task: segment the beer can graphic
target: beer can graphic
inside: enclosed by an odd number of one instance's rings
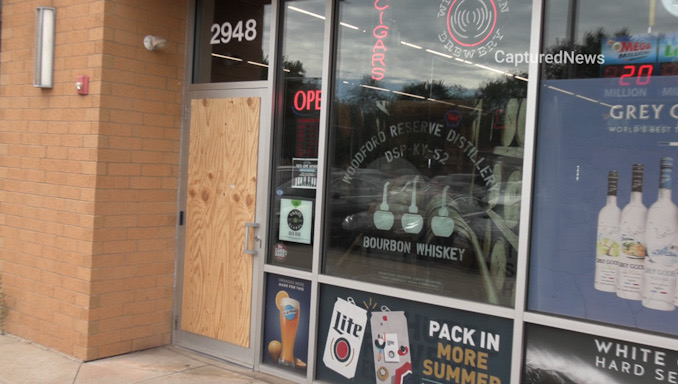
[[[334,307],[323,356],[323,362],[330,369],[340,374],[348,379],[352,379],[355,375],[357,365],[367,320],[367,311],[357,306],[353,303],[337,297]]]
[[[372,312],[370,320],[376,379],[376,384],[398,384],[409,383],[413,378],[412,374],[410,349],[407,322],[404,312],[400,311],[393,312],[389,311],[383,311],[381,312]]]

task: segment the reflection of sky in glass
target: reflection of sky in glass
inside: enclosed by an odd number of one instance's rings
[[[396,90],[409,83],[432,82],[442,82],[447,86],[460,85],[472,92],[484,82],[501,79],[506,76],[495,71],[512,73],[527,73],[527,64],[516,66],[511,63],[498,63],[494,56],[500,51],[507,53],[525,53],[529,48],[531,2],[525,0],[511,1],[469,0],[456,2],[469,4],[471,8],[494,3],[497,10],[496,25],[490,37],[482,43],[456,54],[447,50],[439,35],[447,31],[447,10],[451,7],[449,2],[428,0],[424,2],[393,0],[387,2],[341,2],[340,21],[357,28],[341,27],[339,32],[338,73],[339,80],[351,83],[359,83],[373,74],[373,50],[378,42],[373,29],[382,23],[388,27],[388,36],[381,39],[387,51],[375,49],[375,53],[384,52],[384,79],[378,82],[379,87]],[[475,12],[467,12],[462,20],[466,20],[470,28],[481,21]],[[482,56],[477,48],[487,45],[493,40],[497,43]],[[380,21],[381,12],[375,6],[389,6],[384,12],[382,21]],[[439,15],[440,7],[444,9]]]
[[[638,1],[630,0],[622,2],[618,0],[579,0],[559,1],[552,0],[546,6],[547,14],[546,21],[545,42],[546,46],[552,45],[567,38],[567,22],[570,7],[574,4],[578,8],[575,32],[575,39],[580,42],[585,33],[597,31],[600,27],[608,34],[612,34],[626,28],[631,35],[647,34],[650,29],[650,22],[652,18],[650,12],[650,1]],[[661,0],[656,0],[654,16],[654,24],[651,29],[652,34],[674,32],[678,31],[678,17],[671,15],[664,7]]]
[[[322,51],[324,38],[325,10],[325,0],[312,0],[310,1],[291,1],[285,2],[285,9],[283,41],[283,54],[284,60],[289,62],[300,61],[305,69],[307,78],[320,78],[322,73]]]

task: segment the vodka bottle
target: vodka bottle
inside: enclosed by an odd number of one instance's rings
[[[644,168],[642,164],[634,164],[632,172],[632,186],[630,202],[623,208],[620,221],[620,257],[618,265],[617,283],[617,296],[625,299],[636,300],[641,300],[641,290],[643,274],[644,260],[646,255],[645,238],[645,230],[647,214],[647,210],[642,201],[642,189]]]
[[[595,289],[606,292],[616,292],[616,279],[619,254],[619,226],[621,215],[621,211],[617,204],[617,197],[618,175],[618,171],[609,171],[608,178],[607,203],[600,211],[598,217],[596,256],[595,279]]]
[[[676,288],[676,263],[678,259],[678,207],[671,201],[671,174],[673,166],[673,159],[669,157],[663,157],[660,163],[660,182],[657,202],[651,205],[648,211],[646,231],[647,247],[647,257],[645,262],[642,292],[642,304],[646,307],[659,310],[670,311],[676,308],[674,304]]]

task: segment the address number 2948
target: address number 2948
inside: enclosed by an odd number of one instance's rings
[[[244,22],[241,20],[234,25],[229,22],[225,22],[221,24],[214,23],[210,29],[212,37],[209,43],[213,45],[220,44],[227,44],[234,39],[239,42],[246,41],[252,41],[256,39],[257,35],[257,23],[255,19],[249,19]]]

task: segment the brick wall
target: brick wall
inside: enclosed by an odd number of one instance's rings
[[[0,268],[10,310],[7,331],[57,349],[84,361],[170,343],[180,128],[186,0],[52,0],[50,5],[57,9],[54,86],[51,90],[32,87],[35,7],[47,5],[43,1],[3,0],[0,66]],[[142,42],[147,33],[165,37],[170,42],[164,51],[145,51]],[[90,95],[77,95],[75,84],[78,74],[90,77]]]

